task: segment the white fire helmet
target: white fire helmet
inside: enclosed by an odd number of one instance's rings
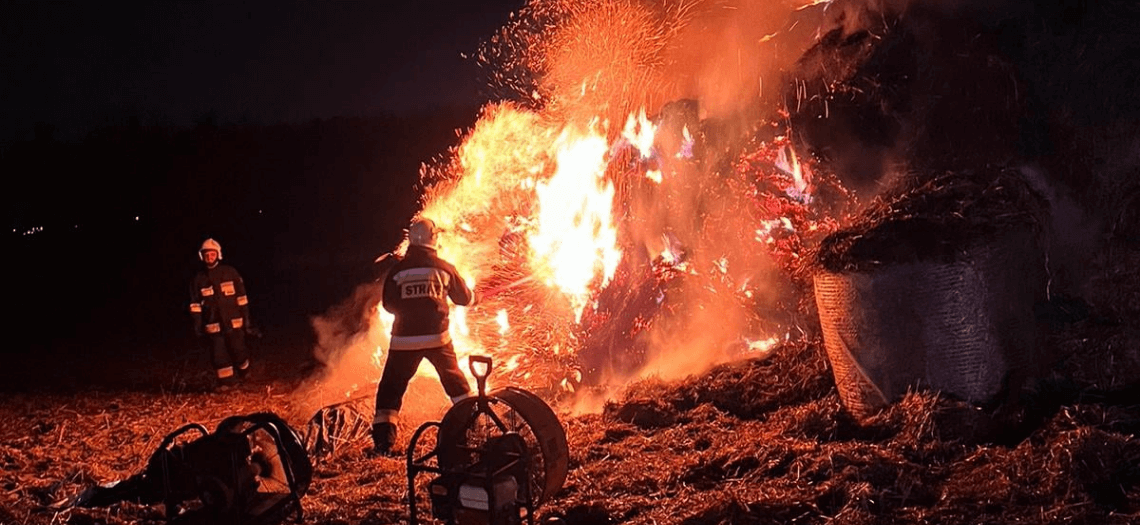
[[[409,243],[412,245],[423,246],[436,249],[438,240],[438,229],[432,220],[425,218],[418,218],[411,223],[409,230]]]
[[[203,252],[207,250],[215,250],[218,254],[218,260],[222,260],[222,253],[220,244],[212,238],[207,238],[202,244],[198,252],[199,259],[204,261]]]

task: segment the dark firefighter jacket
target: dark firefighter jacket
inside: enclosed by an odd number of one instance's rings
[[[453,265],[439,258],[434,249],[413,245],[408,248],[406,256],[390,268],[384,282],[382,303],[385,309],[395,315],[390,350],[416,350],[434,348],[450,343],[448,299],[459,305],[473,304],[474,295]]]
[[[212,268],[205,268],[199,271],[192,281],[191,291],[190,310],[197,330],[210,335],[249,327],[248,299],[243,281],[236,269],[231,266],[219,263]]]

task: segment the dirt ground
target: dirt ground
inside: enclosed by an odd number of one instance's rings
[[[901,523],[1058,523],[1121,524],[1140,523],[1140,407],[1135,400],[1140,377],[1140,247],[1121,243],[1098,259],[1085,296],[1088,314],[1056,322],[1046,343],[1059,358],[1046,375],[1029,385],[1017,407],[979,408],[926,392],[915,392],[870,420],[855,421],[842,408],[820,340],[784,344],[767,357],[723,365],[697,377],[670,383],[643,379],[610,401],[601,413],[571,417],[557,405],[569,441],[569,473],[561,490],[538,510],[539,521],[557,517],[570,524]],[[140,471],[166,434],[192,421],[212,428],[227,416],[265,411],[280,414],[301,433],[307,425],[296,396],[314,370],[303,339],[281,336],[258,342],[258,368],[247,383],[227,393],[212,392],[205,358],[175,348],[146,357],[93,358],[66,363],[55,359],[54,380],[10,384],[0,404],[0,524],[163,524],[163,507],[123,503],[87,510],[68,505],[84,488],[121,480]],[[313,482],[301,500],[306,522],[324,524],[379,524],[407,522],[405,461],[366,455],[366,437],[315,460]],[[427,519],[426,476],[419,476],[420,520]],[[405,421],[401,439],[405,445],[409,434],[422,421]]]

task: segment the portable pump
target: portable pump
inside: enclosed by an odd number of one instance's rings
[[[307,490],[312,478],[312,465],[299,437],[281,418],[270,412],[226,417],[211,434],[202,424],[193,423],[185,425],[166,436],[149,459],[144,470],[114,485],[90,487],[77,497],[74,505],[80,507],[103,507],[126,500],[144,504],[164,503],[166,519],[171,525],[274,525],[292,517],[298,521],[302,519],[301,497]]]
[[[469,361],[470,371],[477,381],[478,394],[454,404],[439,422],[426,422],[414,432],[407,449],[409,524],[418,525],[415,483],[418,474],[425,473],[437,474],[427,485],[434,517],[451,525],[511,525],[535,522],[535,509],[561,488],[568,470],[568,448],[564,429],[551,408],[535,395],[525,390],[509,387],[486,393],[486,384],[493,364],[490,356],[472,356]],[[436,429],[436,446],[421,456],[416,456],[417,445],[430,429]]]

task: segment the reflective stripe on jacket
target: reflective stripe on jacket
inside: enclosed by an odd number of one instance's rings
[[[383,307],[395,316],[392,328],[391,350],[415,350],[439,347],[451,341],[449,330],[449,299],[457,305],[469,305],[474,301],[474,295],[453,265],[439,258],[434,249],[421,246],[410,246],[405,257],[397,263],[388,271],[383,290]]]
[[[191,285],[191,298],[189,307],[196,327],[205,328],[207,333],[214,333],[239,329],[248,325],[248,299],[242,278],[234,267],[220,263],[212,268],[204,268],[195,275]]]

